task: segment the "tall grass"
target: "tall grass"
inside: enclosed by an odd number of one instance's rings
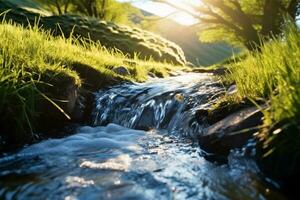
[[[238,88],[238,95],[243,98],[251,98],[252,100],[265,99],[270,100],[271,109],[268,113],[268,116],[271,121],[278,121],[289,118],[290,119],[299,119],[300,109],[300,86],[299,88],[300,80],[300,31],[296,26],[290,25],[287,30],[284,38],[280,39],[275,39],[272,41],[267,43],[262,47],[261,52],[248,52],[247,59],[234,65],[230,69],[231,73],[227,75],[226,79],[230,81],[235,82]]]
[[[292,24],[290,24],[287,29],[285,35],[280,39],[274,39],[263,46],[260,52],[248,52],[246,59],[236,64],[230,68],[230,73],[224,78],[228,81],[235,82],[238,88],[237,99],[249,99],[252,101],[264,101],[270,106],[264,113],[264,124],[267,129],[260,135],[265,142],[265,147],[271,150],[266,154],[269,154],[277,148],[290,145],[290,148],[294,147],[295,153],[300,154],[300,71],[300,33],[299,28]],[[280,135],[280,142],[278,139]]]
[[[145,81],[149,71],[164,74],[173,69],[182,68],[163,63],[159,63],[149,60],[129,59],[119,51],[115,50],[110,51],[101,46],[100,44],[85,40],[81,40],[74,38],[67,39],[63,37],[53,37],[47,32],[40,30],[37,26],[24,29],[23,27],[8,23],[4,23],[0,25],[0,111],[1,115],[0,119],[1,127],[5,129],[0,133],[6,132],[17,141],[22,141],[31,137],[35,122],[38,117],[38,110],[37,105],[40,100],[45,98],[44,91],[40,90],[46,86],[50,86],[54,83],[60,83],[67,79],[71,79],[77,86],[81,85],[82,81],[79,75],[73,70],[72,65],[76,62],[93,68],[102,74],[104,81],[106,77],[117,78],[117,80]],[[112,69],[119,66],[124,66],[132,73],[127,76],[122,76],[115,73]]]

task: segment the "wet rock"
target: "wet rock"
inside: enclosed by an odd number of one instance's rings
[[[156,75],[154,73],[150,72],[148,72],[148,76],[152,78],[156,78]]]
[[[224,75],[230,71],[225,67],[220,67],[217,69],[213,70],[213,74],[215,75],[219,75],[220,76]]]
[[[207,123],[208,116],[209,114],[209,110],[207,109],[200,109],[196,111],[195,116],[198,123],[201,124]]]
[[[81,91],[84,89],[79,88],[77,91],[77,96],[75,104],[73,110],[70,111],[71,115],[73,121],[82,121],[84,114],[84,112],[86,108],[86,95]]]
[[[262,124],[262,119],[263,115],[261,111],[255,107],[250,107],[252,108],[247,108],[234,113],[226,117],[220,121],[210,126],[205,130],[203,135],[199,136],[199,142],[202,149],[207,152],[222,155],[227,155],[231,149],[239,148],[246,144],[246,143],[258,129],[257,125],[258,126]]]
[[[155,121],[154,112],[153,108],[149,107],[146,107],[143,111],[141,115],[141,117],[138,122],[134,128],[139,130],[143,130],[147,131],[152,129],[153,128],[154,128]]]
[[[199,68],[195,68],[191,71],[197,73],[212,73],[214,75],[223,75],[227,73],[228,73],[228,69],[224,67],[222,67],[215,69],[209,69],[202,67],[197,67]]]
[[[229,95],[233,95],[233,94],[237,93],[237,86],[235,85],[231,85],[227,90],[227,94]]]
[[[125,67],[124,66],[121,66],[113,68],[113,70],[112,71],[122,76],[126,76],[130,75],[130,74],[129,70]]]
[[[169,73],[168,71],[169,76],[178,76],[179,74],[179,73],[174,71],[170,71]]]
[[[164,72],[155,70],[150,70],[150,73],[153,73],[154,76],[158,78],[164,78],[166,75]]]
[[[246,101],[248,102],[243,101],[238,103],[234,103],[226,101],[222,101],[224,102],[220,102],[216,108],[210,109],[204,112],[200,110],[198,113],[198,115],[196,111],[196,118],[198,122],[198,123],[203,124],[204,122],[208,124],[208,125],[212,125],[220,121],[231,114],[243,109],[249,108],[252,105],[251,102]],[[226,94],[226,91],[221,91],[218,95],[222,96],[222,95]],[[201,115],[202,113],[202,117],[199,113],[200,112]],[[204,113],[206,115],[204,116],[203,116]],[[204,119],[205,119],[205,121],[201,120]],[[206,118],[201,118],[204,117],[205,117]]]
[[[206,160],[215,164],[220,165],[228,163],[228,159],[227,156],[223,155],[220,155],[212,153],[202,153],[202,155]]]
[[[199,73],[212,73],[214,70],[203,68],[205,67],[200,67],[198,68],[194,68],[193,67],[192,72]]]

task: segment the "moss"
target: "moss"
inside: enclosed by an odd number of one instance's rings
[[[213,104],[211,109],[208,110],[207,116],[207,120],[209,124],[212,124],[217,122],[221,120],[227,116],[235,112],[244,108],[250,107],[250,106],[254,104],[248,100],[244,100],[240,99],[238,100],[236,96],[224,95],[217,101]]]

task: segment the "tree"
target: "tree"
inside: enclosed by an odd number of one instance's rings
[[[80,13],[91,17],[94,17],[98,18],[102,20],[111,21],[115,22],[122,23],[128,22],[131,14],[138,12],[138,10],[134,8],[128,3],[122,3],[118,2],[115,0],[77,0],[74,2],[75,8],[75,10]]]
[[[76,12],[77,11],[88,16],[93,17],[99,17],[99,14],[98,9],[100,8],[100,4],[104,5],[103,6],[101,9],[101,11],[102,15],[105,11],[105,7],[104,7],[107,0],[75,0],[74,4],[76,8]]]
[[[49,10],[56,14],[65,14],[69,13],[78,14],[98,18],[102,20],[125,24],[132,24],[131,19],[133,15],[141,15],[140,11],[136,8],[135,8],[129,3],[122,3],[115,0],[34,0],[40,3],[44,6]]]
[[[68,13],[70,7],[74,1],[74,0],[42,0],[34,0],[39,3],[40,3],[45,6],[46,6],[46,8],[54,13],[56,13],[60,15]]]
[[[300,0],[223,0],[199,0],[199,6],[193,9],[197,12],[192,12],[186,9],[180,8],[174,4],[170,3],[172,1],[160,0],[154,0],[157,2],[162,2],[170,5],[180,10],[183,10],[200,20],[201,26],[201,30],[199,34],[202,41],[209,42],[222,39],[232,42],[237,42],[241,43],[250,50],[255,49],[260,46],[260,38],[271,38],[271,36],[276,36],[282,34],[282,26],[284,23],[285,16],[290,16],[292,20],[296,20],[297,12],[299,12],[299,8]]]

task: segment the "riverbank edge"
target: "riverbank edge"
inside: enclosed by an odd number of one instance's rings
[[[201,149],[205,152],[204,157],[209,161],[218,164],[227,163],[229,154],[232,150],[244,148],[250,141],[255,141],[255,160],[262,173],[270,180],[274,181],[270,186],[278,189],[284,193],[290,200],[300,196],[298,192],[299,188],[296,183],[297,179],[300,175],[299,169],[300,163],[300,159],[294,160],[291,151],[284,152],[276,151],[271,154],[266,156],[268,150],[264,144],[266,139],[260,136],[268,132],[273,133],[277,130],[281,130],[281,138],[288,132],[297,133],[297,127],[289,126],[289,123],[283,121],[273,127],[268,127],[264,126],[264,111],[270,108],[263,102],[254,102],[246,100],[238,102],[234,101],[230,101],[230,96],[237,92],[236,85],[228,85],[224,84],[225,92],[220,98],[214,106],[207,110],[201,109],[197,111],[195,116],[199,124],[208,124],[208,127],[198,137],[198,141]],[[224,76],[231,71],[226,67],[219,67],[214,69],[204,68],[195,68],[191,72],[202,73],[210,73],[217,79],[224,79]],[[283,131],[280,127],[286,127]],[[271,182],[264,180],[269,184]],[[251,152],[245,152],[247,154]]]
[[[0,154],[6,152],[13,151],[24,146],[50,138],[58,138],[65,137],[73,133],[76,124],[80,125],[87,124],[92,124],[92,113],[94,108],[95,98],[94,92],[117,84],[130,83],[135,84],[134,80],[126,76],[117,74],[113,77],[103,74],[90,66],[79,63],[75,63],[71,68],[79,77],[74,77],[68,74],[63,74],[60,78],[51,79],[51,77],[46,77],[39,79],[44,85],[40,88],[41,95],[34,97],[36,101],[36,108],[38,115],[35,119],[35,125],[34,129],[30,131],[29,128],[19,132],[12,133],[13,128],[11,128],[11,119],[7,119],[6,121],[1,121],[1,126],[0,131],[2,132],[0,140]],[[179,71],[170,71],[166,74],[158,74],[160,77],[149,71],[150,78],[161,78],[178,75]],[[5,132],[7,132],[8,138],[4,138]],[[51,73],[58,73],[54,71]]]
[[[177,71],[184,70],[189,71],[190,68],[185,66],[175,66],[171,64],[155,62],[151,60],[146,60],[130,59],[123,55],[104,49],[96,43],[90,42],[88,43],[81,46],[72,40],[59,37],[54,37],[45,32],[34,27],[24,27],[15,24],[3,22],[1,31],[3,48],[0,53],[1,75],[1,93],[0,142],[0,154],[6,152],[13,151],[26,145],[34,143],[48,138],[63,137],[72,133],[72,130],[66,130],[69,124],[88,124],[90,120],[94,100],[93,93],[100,89],[125,82],[143,82],[150,78],[172,76],[176,75]],[[64,54],[58,55],[47,52],[39,52],[45,47],[38,45],[40,41],[43,45],[56,51],[61,51],[61,48],[65,48],[66,52],[70,48],[76,49],[70,53],[73,57]],[[15,48],[11,44],[12,37],[15,37],[15,41],[16,45],[22,45]],[[97,57],[93,57],[89,61],[85,56],[89,53]],[[91,45],[94,50],[92,51],[84,45]],[[36,61],[32,61],[33,56],[38,57]],[[28,48],[23,46],[28,44]]]

